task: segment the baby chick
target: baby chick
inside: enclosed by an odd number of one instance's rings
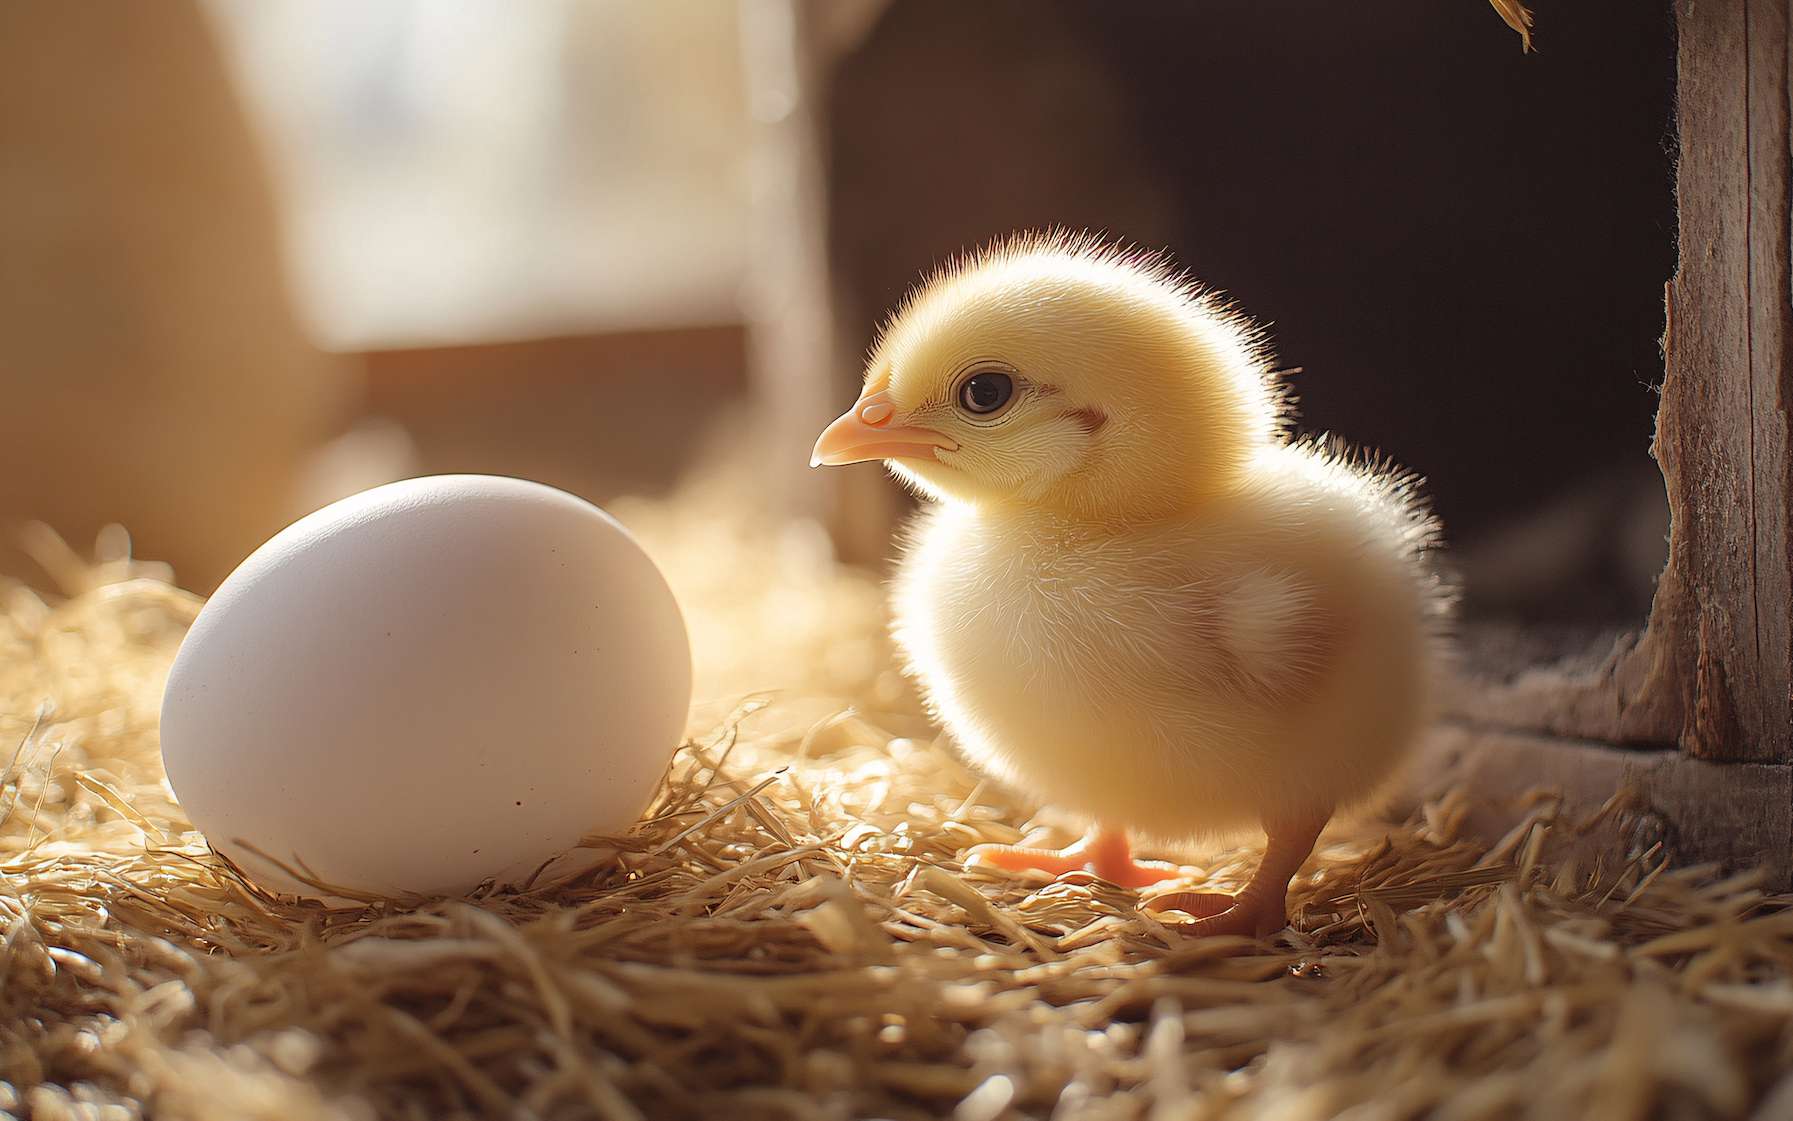
[[[879,460],[934,503],[918,518],[894,588],[895,636],[933,709],[973,762],[991,774],[1092,822],[1087,837],[1064,851],[982,845],[966,862],[1056,873],[1085,869],[1121,886],[1145,887],[1172,870],[1132,860],[1129,834],[1166,842],[1261,827],[1269,844],[1255,875],[1238,895],[1177,891],[1147,904],[1192,915],[1195,932],[1264,936],[1286,926],[1286,889],[1335,809],[1367,799],[1400,763],[1424,720],[1446,594],[1425,560],[1436,531],[1409,478],[1321,443],[1288,439],[1284,403],[1255,329],[1155,258],[1113,249],[1090,237],[1017,237],[938,273],[907,300],[878,338],[859,401],[820,435],[811,466]]]

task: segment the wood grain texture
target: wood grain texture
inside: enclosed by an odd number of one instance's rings
[[[1680,261],[1670,288],[1665,383],[1654,452],[1663,469],[1673,512],[1669,561],[1645,644],[1670,661],[1682,701],[1681,748],[1702,759],[1793,760],[1793,623],[1788,619],[1793,563],[1788,534],[1789,473],[1785,346],[1788,309],[1787,196],[1788,169],[1787,0],[1710,3],[1681,0],[1679,17]]]
[[[1755,480],[1757,630],[1764,705],[1763,756],[1793,762],[1793,540],[1788,523],[1793,513],[1793,457],[1790,453],[1789,405],[1793,402],[1793,377],[1788,365],[1789,328],[1793,325],[1793,273],[1790,269],[1790,156],[1793,44],[1789,39],[1790,0],[1753,0],[1749,9],[1750,327]]]
[[[1653,452],[1662,470],[1672,512],[1669,554],[1647,629],[1605,655],[1496,682],[1471,678],[1449,705],[1460,718],[1496,725],[1631,746],[1678,746],[1692,757],[1716,760],[1793,762],[1793,535],[1789,529],[1793,468],[1789,445],[1787,340],[1793,297],[1789,284],[1789,0],[1678,0],[1679,263],[1666,291],[1665,378]]]

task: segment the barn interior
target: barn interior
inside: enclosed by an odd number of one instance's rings
[[[1513,681],[1568,654],[1595,663],[1646,625],[1670,551],[1670,503],[1652,447],[1665,379],[1665,288],[1679,267],[1677,96],[1689,97],[1687,11],[1608,0],[1541,7],[1528,42],[1485,4],[1092,6],[1063,0],[388,5],[216,0],[198,4],[16,5],[0,15],[0,573],[6,574],[0,698],[0,1117],[1022,1117],[1779,1116],[1793,1107],[1793,929],[1784,897],[1793,812],[1780,755],[1704,753],[1724,774],[1660,813],[1589,789],[1558,746],[1683,756],[1673,734],[1605,735],[1564,718],[1494,797],[1448,770],[1330,835],[1295,891],[1292,929],[1266,945],[1216,947],[1142,913],[1112,884],[997,882],[954,863],[966,844],[1051,834],[1056,818],[963,766],[899,672],[885,632],[884,582],[913,498],[875,467],[810,472],[813,434],[855,396],[876,327],[930,269],[1016,229],[1092,230],[1169,256],[1269,328],[1305,433],[1336,433],[1420,473],[1446,532],[1471,680]],[[161,679],[201,601],[257,544],[307,510],[394,478],[469,471],[538,479],[607,507],[638,535],[684,604],[698,671],[690,738],[614,876],[450,899],[342,907],[268,894],[215,858],[166,788],[155,738]],[[1712,842],[1686,822],[1737,783],[1763,832]],[[1486,696],[1458,710],[1451,752],[1499,750]],[[1189,855],[1214,882],[1235,884],[1257,853],[1225,844]]]

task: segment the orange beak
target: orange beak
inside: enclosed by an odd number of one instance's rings
[[[873,460],[912,458],[935,458],[938,450],[957,450],[958,444],[948,436],[926,428],[891,425],[897,412],[887,393],[880,391],[862,396],[851,409],[831,423],[822,433],[815,446],[809,466],[840,465]]]

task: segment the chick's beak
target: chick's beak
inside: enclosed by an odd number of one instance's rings
[[[958,444],[949,437],[928,428],[893,425],[897,410],[885,391],[863,395],[851,409],[831,423],[822,433],[815,446],[809,466],[841,465],[872,460],[911,458],[935,458],[938,450],[957,450]]]

